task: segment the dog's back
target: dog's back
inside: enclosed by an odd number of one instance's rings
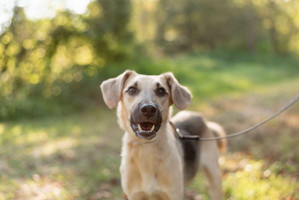
[[[179,128],[181,133],[185,135],[194,135],[203,136],[206,131],[211,131],[215,137],[220,136],[224,136],[225,133],[221,126],[214,122],[206,122],[200,113],[196,112],[188,111],[181,111],[174,116],[171,120],[174,124],[176,128]],[[200,146],[200,142],[196,140],[184,140],[178,139],[181,145],[183,150],[184,164],[184,176],[185,185],[189,184],[197,173],[199,166],[199,161],[201,152],[199,151],[201,150]],[[226,147],[226,140],[225,139],[217,141],[218,148],[221,152],[225,151]]]

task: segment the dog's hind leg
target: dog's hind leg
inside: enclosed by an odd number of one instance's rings
[[[213,200],[221,200],[222,198],[222,188],[221,177],[221,173],[218,162],[219,154],[218,146],[216,141],[202,141],[204,142],[200,142],[200,168],[203,173],[204,173],[206,178],[208,182],[208,189],[210,197]],[[212,134],[210,130],[208,131],[204,132],[203,137],[213,137],[213,132]]]

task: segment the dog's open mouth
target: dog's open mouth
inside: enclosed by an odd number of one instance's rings
[[[138,128],[138,131],[151,132],[154,130],[155,126],[153,123],[149,122],[142,122],[144,123],[137,124]]]
[[[140,103],[138,105],[131,114],[130,119],[130,124],[132,129],[135,133],[136,137],[141,138],[139,139],[149,140],[153,139],[160,128],[162,121],[162,117],[160,111],[158,107],[154,102],[148,100]]]
[[[152,139],[156,136],[156,133],[159,129],[161,124],[161,120],[158,120],[156,123],[152,122],[144,122],[134,123],[131,119],[131,126],[137,137],[139,137],[141,139],[151,140]]]

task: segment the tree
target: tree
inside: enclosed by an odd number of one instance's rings
[[[81,106],[86,98],[94,97],[95,89],[91,91],[88,84],[97,79],[102,68],[107,62],[122,61],[131,56],[134,49],[134,38],[132,33],[129,28],[129,24],[131,15],[131,4],[130,0],[99,0],[91,2],[89,6],[89,12],[82,16],[73,14],[69,11],[58,12],[52,20],[46,19],[35,21],[31,21],[27,19],[22,8],[15,7],[14,13],[10,26],[4,31],[0,37],[0,119],[13,117],[20,113],[26,113],[29,115],[38,115],[53,112],[50,105],[58,101],[68,102],[68,105]],[[71,95],[77,92],[81,90],[81,98],[75,98]],[[101,73],[101,78],[105,78]]]

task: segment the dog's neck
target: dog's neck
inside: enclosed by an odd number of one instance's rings
[[[143,166],[149,166],[144,168],[146,168],[154,170],[157,166],[154,167],[153,165],[162,165],[159,162],[151,163],[154,160],[160,160],[174,153],[178,155],[182,152],[171,152],[171,150],[176,149],[181,149],[176,147],[177,143],[174,134],[170,130],[168,122],[166,125],[162,126],[158,132],[156,137],[152,141],[148,142],[139,140],[134,137],[130,133],[126,132],[123,138],[122,157],[129,160],[134,160],[134,162],[138,163]]]
[[[137,139],[129,133],[127,131],[123,137],[122,156],[126,155],[127,159],[133,159],[137,162],[141,162],[146,163],[147,161],[152,159],[145,159],[146,157],[151,156],[156,156],[152,160],[158,159],[162,159],[174,153],[181,154],[180,149],[182,148],[177,148],[179,144],[176,140],[177,140],[174,134],[172,133],[173,129],[171,129],[169,123],[166,123],[165,125],[161,127],[153,141],[149,142],[141,141]],[[169,152],[174,149],[175,149],[179,151],[180,152]]]

